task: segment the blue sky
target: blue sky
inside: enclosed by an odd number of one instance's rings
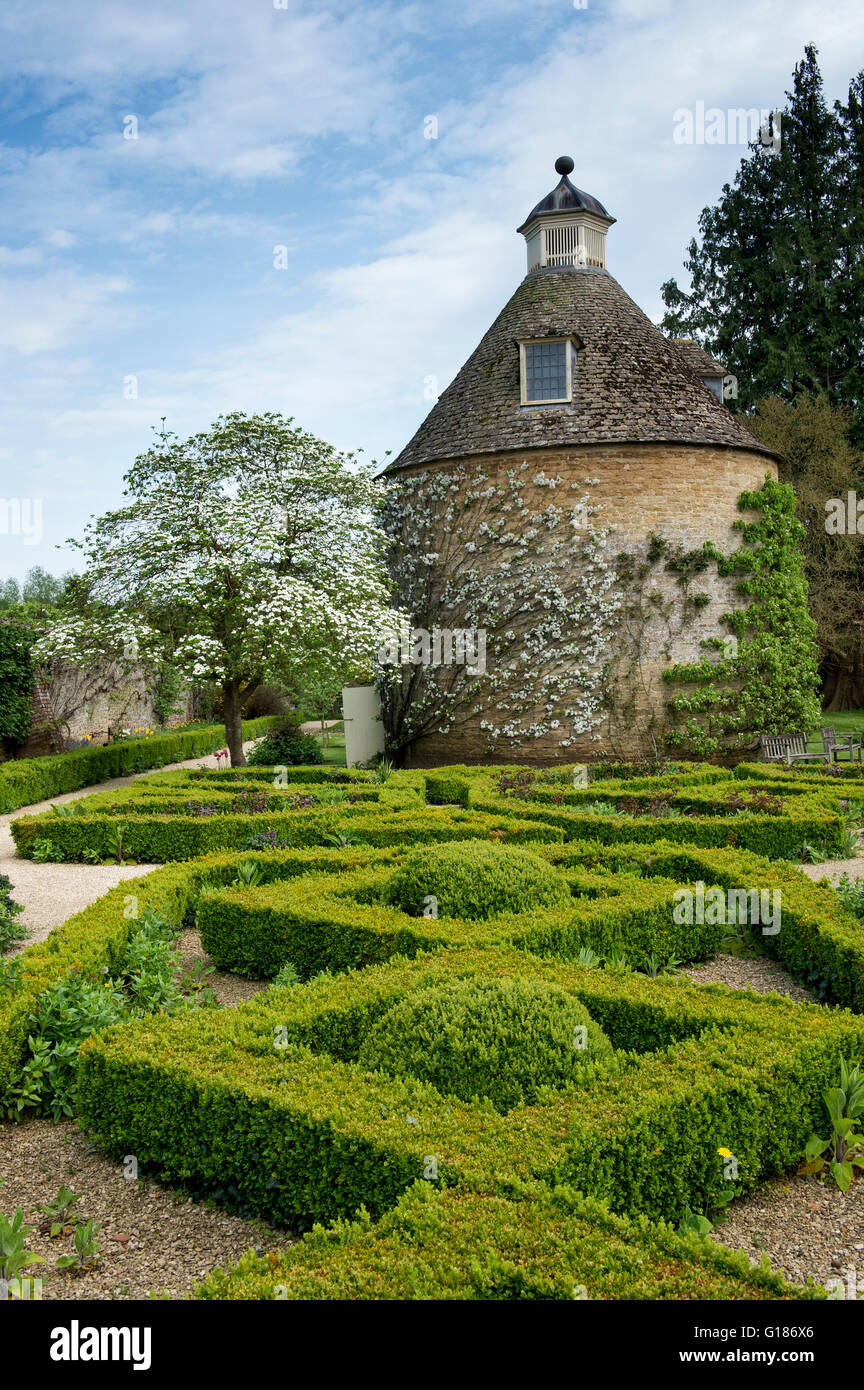
[[[608,268],[649,315],[659,319],[661,281],[678,274],[700,210],[733,175],[743,153],[741,145],[679,145],[673,139],[675,110],[696,106],[770,108],[780,103],[807,41],[817,43],[828,99],[845,96],[850,77],[864,65],[864,9],[858,0],[725,0],[586,0],[441,0],[435,4],[306,3],[270,0],[64,0],[4,0],[0,26],[0,496],[42,502],[41,536],[0,534],[0,579],[39,564],[58,573],[76,562],[54,546],[121,499],[122,475],[161,417],[184,436],[231,409],[280,411],[342,448],[398,452],[430,407],[430,378],[443,390],[525,273],[525,248],[514,229],[555,182],[554,158],[568,152],[575,160],[574,182],[600,199],[618,220],[608,237]],[[286,269],[273,266],[276,246],[286,246]],[[430,115],[437,119],[437,139],[424,138]]]

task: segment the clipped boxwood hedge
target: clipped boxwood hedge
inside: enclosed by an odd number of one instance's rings
[[[469,1101],[485,1096],[502,1112],[520,1103],[534,1104],[544,1086],[564,1086],[580,1079],[586,1064],[613,1055],[610,1041],[575,996],[547,982],[521,978],[490,980],[475,977],[419,990],[394,1005],[371,1030],[357,1057],[361,1067],[430,1081],[440,1092]]]
[[[14,760],[0,764],[0,813],[5,813],[98,783],[211,753],[225,744],[225,726],[209,725],[197,729],[170,731],[145,739],[115,742],[105,746],[44,757]],[[266,732],[277,721],[274,716],[243,722],[243,740],[253,739]]]
[[[571,896],[567,880],[541,856],[516,846],[504,846],[481,839],[456,843],[421,847],[411,852],[390,879],[387,889],[387,901],[413,916],[421,916],[433,902],[435,915],[442,917],[464,917],[472,920],[487,919],[502,912],[525,912],[534,909],[570,906]]]
[[[677,921],[671,907],[678,888],[776,891],[782,896],[782,928],[763,945],[800,974],[816,974],[839,1002],[864,1010],[864,925],[841,908],[835,894],[785,864],[755,856],[744,842],[798,848],[802,839],[838,837],[844,814],[831,779],[789,780],[782,811],[731,817],[721,806],[733,778],[695,780],[699,816],[605,816],[586,813],[549,785],[526,797],[501,795],[495,769],[441,769],[469,783],[469,810],[425,805],[426,778],[398,772],[377,787],[379,801],[271,814],[191,817],[152,811],[186,795],[186,782],[168,781],[128,800],[128,811],[52,817],[57,838],[118,828],[189,853],[195,841],[187,822],[237,836],[284,822],[298,838],[290,851],[210,854],[126,882],[24,955],[25,975],[0,998],[0,1086],[9,1085],[25,1047],[27,1013],[40,989],[74,968],[95,975],[118,956],[131,927],[123,908],[130,894],[181,919],[196,909],[205,942],[241,967],[274,977],[289,959],[307,984],[271,987],[236,1009],[147,1017],[90,1039],[82,1048],[78,1090],[82,1121],[109,1153],[134,1155],[155,1175],[205,1193],[219,1190],[265,1218],[290,1223],[361,1218],[327,1233],[320,1230],[290,1252],[212,1275],[200,1297],[548,1297],[592,1297],[813,1297],[737,1257],[672,1231],[685,1205],[710,1211],[725,1187],[722,1154],[735,1155],[741,1194],[796,1164],[808,1134],[824,1122],[823,1090],[835,1082],[840,1057],[864,1057],[864,1019],[849,1012],[579,964],[580,946],[693,958],[716,948],[722,923]],[[455,897],[471,888],[471,839],[498,861],[504,845],[530,844],[538,882],[564,884],[569,897],[468,916],[412,916],[388,901],[388,889],[418,846],[447,847]],[[577,1071],[520,1067],[530,1054],[554,1062],[555,1041],[541,1038],[550,998],[600,1042]],[[237,865],[246,858],[260,867],[263,883],[242,886]],[[213,774],[196,782],[195,799],[225,795]],[[48,822],[31,816],[18,822],[26,845]],[[488,1003],[525,995],[533,1000],[528,1013]],[[680,798],[682,782],[670,780],[657,791]],[[476,1056],[466,1057],[466,1039],[477,1036]]]
[[[514,1182],[566,1182],[622,1213],[674,1220],[687,1202],[697,1209],[711,1205],[725,1185],[719,1149],[729,1149],[739,1160],[739,1192],[795,1165],[808,1135],[823,1118],[822,1090],[835,1078],[840,1056],[862,1056],[864,1020],[848,1013],[685,983],[610,974],[562,962],[533,960],[510,947],[469,950],[449,949],[410,962],[399,961],[292,989],[274,989],[231,1012],[176,1019],[153,1017],[90,1040],[83,1048],[78,1087],[83,1121],[110,1152],[133,1153],[166,1181],[181,1178],[204,1191],[218,1185],[267,1218],[290,1222],[350,1216],[361,1204],[378,1216],[433,1165],[437,1185],[505,1193]],[[622,1051],[618,1067],[587,1065],[578,1089],[546,1092],[538,1103],[498,1115],[488,1102],[469,1104],[419,1078],[365,1070],[359,1053],[372,1025],[399,998],[449,979],[479,977],[542,979],[575,995],[617,1048],[638,1039],[642,1050]]]
[[[216,1269],[194,1290],[194,1298],[209,1300],[582,1300],[646,1300],[705,1301],[825,1298],[825,1290],[792,1288],[778,1275],[750,1265],[746,1255],[677,1235],[668,1225],[613,1215],[604,1204],[564,1186],[525,1185],[508,1196],[436,1187],[421,1180],[375,1225],[368,1218],[315,1228],[296,1246],[268,1257],[249,1252],[230,1270]]]

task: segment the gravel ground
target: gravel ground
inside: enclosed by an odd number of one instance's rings
[[[729,1248],[743,1250],[754,1265],[766,1254],[773,1268],[795,1284],[802,1285],[810,1279],[823,1285],[829,1279],[842,1279],[845,1298],[864,1297],[864,1182],[856,1182],[847,1194],[815,1177],[791,1177],[771,1182],[747,1198],[729,1204],[727,1221],[710,1233],[717,1242]]]
[[[26,909],[17,922],[28,930],[27,938],[11,947],[8,954],[14,954],[46,938],[53,929],[95,901],[123,880],[138,876],[159,865],[102,865],[39,863],[17,857],[10,829],[11,820],[25,814],[36,814],[46,810],[53,804],[64,804],[96,791],[106,791],[129,785],[151,774],[144,774],[112,780],[96,786],[65,794],[0,817],[0,873],[8,876],[12,885],[12,898]],[[218,766],[215,756],[207,755],[153,770],[160,772],[189,768]],[[243,746],[247,750],[253,746],[252,741]]]
[[[48,1259],[50,1265],[33,1266],[31,1274],[43,1278],[43,1300],[147,1299],[151,1292],[181,1299],[205,1273],[235,1261],[250,1247],[263,1254],[291,1243],[290,1234],[187,1198],[183,1192],[143,1180],[138,1182],[125,1178],[122,1165],[111,1161],[91,1144],[71,1120],[56,1124],[49,1120],[31,1119],[20,1124],[0,1123],[0,1208],[8,1217],[20,1205],[29,1224],[40,1225],[34,1207],[55,1198],[62,1184],[82,1197],[76,1209],[104,1227],[99,1234],[101,1258],[94,1267],[76,1274],[53,1269],[58,1256],[74,1254],[74,1240],[68,1233],[54,1238],[36,1228],[28,1240],[28,1248]]]
[[[736,989],[751,989],[759,993],[777,992],[799,1002],[815,1002],[815,997],[808,991],[796,983],[793,977],[777,962],[765,955],[750,958],[721,953],[704,963],[687,967],[680,972],[699,984],[720,983]]]
[[[206,977],[204,982],[212,988],[219,1004],[228,1007],[232,1007],[251,998],[267,987],[267,981],[255,980],[231,973],[219,972],[215,967],[213,960],[203,949],[199,932],[195,930],[187,930],[178,940],[181,948],[180,967],[182,974],[197,966],[213,970]]]

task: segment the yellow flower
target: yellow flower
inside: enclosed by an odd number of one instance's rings
[[[728,1148],[721,1147],[717,1151],[719,1156],[726,1157],[731,1157],[733,1156],[731,1152]]]

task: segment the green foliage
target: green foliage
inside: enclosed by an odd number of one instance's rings
[[[31,851],[32,857],[36,863],[62,862],[64,855],[62,849],[48,836],[37,836],[32,840]]]
[[[566,880],[545,862],[530,852],[515,846],[501,846],[478,840],[446,845],[424,847],[412,852],[395,872],[387,886],[385,900],[413,916],[463,917],[472,920],[487,919],[501,912],[523,912],[534,908],[563,906],[569,902],[570,890]],[[435,911],[427,912],[430,897],[435,899]]]
[[[84,1040],[99,1029],[121,1021],[125,1011],[125,1001],[121,991],[108,980],[102,985],[91,983],[76,971],[71,973],[39,996],[29,1022],[32,1030],[28,1038],[29,1056],[11,1093],[10,1117],[19,1118],[25,1110],[32,1108],[57,1120],[74,1114],[78,1048]]]
[[[75,1113],[79,1045],[87,1038],[127,1018],[155,1012],[174,1012],[197,1005],[194,998],[185,996],[178,980],[179,951],[174,940],[175,933],[164,914],[148,905],[129,936],[114,979],[105,964],[101,982],[87,978],[77,965],[57,982],[39,994],[28,1017],[27,1056],[9,1093],[8,1115],[17,1119],[29,1108],[57,1120]]]
[[[153,710],[158,724],[163,726],[175,712],[179,696],[184,686],[184,675],[171,661],[162,661],[159,665],[153,682],[152,695]]]
[[[320,744],[314,736],[301,734],[297,728],[289,725],[273,731],[265,736],[250,753],[247,761],[250,766],[311,766],[323,764],[324,760],[323,752]]]
[[[23,907],[13,901],[11,894],[11,882],[7,875],[0,874],[0,955],[15,941],[24,939],[27,934],[26,929],[21,926],[16,919],[24,911]]]
[[[146,907],[132,934],[126,949],[120,974],[120,978],[128,993],[128,1007],[134,1012],[174,1011],[184,1005],[184,997],[178,979],[180,949],[176,939],[176,930],[164,915]]]
[[[833,886],[844,909],[864,921],[864,879],[851,879],[848,873],[844,872]]]
[[[45,1258],[27,1249],[27,1240],[35,1228],[24,1224],[23,1208],[18,1207],[11,1219],[0,1213],[0,1282],[11,1287],[14,1292],[16,1281],[20,1280],[22,1271],[35,1265],[47,1263]]]
[[[800,1171],[806,1174],[829,1172],[840,1189],[845,1192],[851,1186],[855,1169],[864,1169],[864,1134],[857,1131],[856,1124],[864,1111],[864,1075],[860,1064],[853,1065],[841,1058],[839,1086],[827,1088],[822,1095],[832,1126],[832,1133],[827,1141],[812,1133],[805,1148],[805,1156]]]
[[[422,1180],[414,1185],[374,1226],[365,1212],[327,1228],[318,1225],[292,1248],[268,1255],[247,1254],[230,1270],[216,1269],[195,1289],[194,1298],[217,1300],[461,1300],[642,1300],[742,1300],[825,1297],[818,1289],[792,1290],[766,1268],[751,1268],[744,1254],[704,1242],[685,1241],[671,1227],[612,1214],[606,1205],[565,1185],[524,1184],[506,1195],[438,1187]]]
[[[0,814],[94,784],[129,775],[166,764],[208,754],[224,745],[224,729],[220,726],[205,726],[187,731],[171,731],[133,742],[115,742],[105,746],[45,757],[16,760],[0,764]],[[276,722],[272,716],[243,724],[243,738],[252,739],[262,734]]]
[[[808,730],[819,723],[821,709],[818,693],[816,627],[807,610],[807,587],[798,546],[804,531],[795,514],[795,497],[792,489],[767,476],[761,490],[742,493],[738,507],[760,513],[759,520],[735,522],[743,537],[742,546],[718,565],[720,573],[738,576],[738,589],[748,603],[723,616],[738,645],[733,656],[670,667],[663,675],[668,682],[695,688],[675,694],[669,703],[673,724],[666,734],[666,745],[704,757],[731,749],[752,746],[758,733],[784,733]]]
[[[74,1233],[75,1255],[61,1256],[56,1262],[57,1269],[62,1270],[68,1269],[78,1271],[82,1271],[93,1266],[101,1257],[99,1252],[101,1243],[98,1239],[98,1235],[102,1228],[101,1224],[95,1224],[92,1218],[85,1222],[80,1220],[75,1226]]]
[[[392,1007],[375,1026],[361,1047],[358,1059],[361,1066],[431,1082],[441,1092],[468,1101],[484,1096],[503,1113],[522,1103],[533,1104],[545,1086],[564,1087],[577,1081],[593,1063],[612,1057],[611,1043],[577,999],[560,988],[530,980],[488,981],[471,979],[418,991]]]
[[[428,804],[441,805],[458,804],[467,809],[469,805],[469,782],[463,778],[438,774],[427,774],[425,778],[425,798]]]
[[[846,500],[849,492],[864,494],[864,455],[850,441],[851,410],[833,405],[825,394],[801,395],[791,402],[775,396],[760,400],[746,423],[761,441],[777,453],[780,480],[794,486],[798,518],[804,529],[800,540],[808,589],[808,608],[817,626],[824,709],[834,711],[864,706],[864,556],[855,526],[841,531],[829,530],[825,506],[831,498]]]
[[[700,1238],[707,1236],[714,1227],[714,1223],[702,1214],[697,1212],[693,1212],[688,1205],[684,1207],[684,1212],[677,1228],[679,1235],[685,1237],[694,1235]]]
[[[31,724],[31,697],[35,682],[31,649],[36,635],[33,629],[15,623],[1,622],[0,627],[0,739],[13,747],[23,745],[28,737]]]
[[[864,144],[862,140],[864,75],[852,79],[846,104],[826,107],[815,47],[808,45],[794,73],[793,89],[781,114],[781,141],[776,150],[754,141],[731,183],[724,186],[715,206],[703,209],[699,219],[700,240],[689,243],[685,265],[691,280],[690,292],[682,292],[672,279],[661,288],[667,309],[662,326],[669,333],[698,337],[738,380],[738,408],[749,409],[758,398],[774,395],[789,399],[828,388],[832,401],[849,403],[855,412],[859,442],[864,436],[860,407],[864,392],[860,352],[860,326],[864,313],[864,281],[860,269],[864,230]]]
[[[281,967],[278,973],[271,982],[271,989],[290,989],[295,987],[299,981],[298,973],[292,963],[288,962]]]
[[[38,1207],[37,1211],[42,1215],[42,1229],[47,1232],[52,1239],[69,1232],[82,1218],[74,1209],[81,1200],[81,1194],[76,1194],[61,1184],[56,1197]]]

